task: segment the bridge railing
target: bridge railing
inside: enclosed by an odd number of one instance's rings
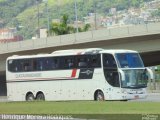
[[[69,45],[83,43],[88,42],[105,40],[109,40],[121,38],[136,36],[140,36],[152,34],[160,34],[160,23],[152,23],[148,24],[138,25],[126,26],[122,26],[114,28],[107,28],[98,30],[94,30],[80,33],[70,34],[58,36],[56,36],[45,38],[35,39],[25,40],[17,42],[13,42],[9,43],[0,44],[0,54],[2,54],[12,52],[27,50],[33,49],[37,49],[47,47],[51,47]]]

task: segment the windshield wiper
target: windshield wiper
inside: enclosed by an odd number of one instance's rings
[[[131,89],[144,88],[148,86],[144,84],[145,85],[136,85],[121,87],[124,88],[131,88]]]

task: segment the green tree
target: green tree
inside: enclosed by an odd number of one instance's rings
[[[153,12],[152,11],[152,16],[155,17],[160,17],[160,7],[159,9]]]
[[[74,27],[68,25],[67,23],[68,19],[68,15],[64,14],[66,15],[63,15],[63,16],[60,23],[57,23],[55,22],[51,24],[51,27],[49,31],[49,35],[55,35],[53,34],[58,35],[62,35],[67,34],[74,33]]]
[[[76,32],[76,28],[75,28],[72,26],[68,25],[68,15],[64,14],[66,15],[63,15],[63,16],[60,23],[55,22],[51,24],[51,27],[48,33],[50,34],[48,35],[61,35],[75,33]],[[79,27],[78,30],[79,32],[83,32],[88,31],[91,26],[89,25],[91,24],[87,24],[82,28]]]
[[[78,30],[80,32],[84,32],[88,31],[91,27],[91,25],[89,24],[84,24],[86,25],[82,28],[79,27]]]

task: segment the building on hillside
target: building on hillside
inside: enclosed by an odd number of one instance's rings
[[[17,31],[16,29],[12,28],[8,29],[0,29],[0,43],[5,43],[19,41],[23,40],[23,37],[19,35],[15,35]]]
[[[155,1],[146,2],[144,5],[145,8],[150,9],[155,9],[159,8],[160,4],[160,0],[153,0]]]
[[[40,29],[40,38],[47,38],[47,29]]]
[[[109,11],[110,14],[115,15],[117,13],[117,9],[115,8],[111,8]]]
[[[74,21],[74,24],[70,26],[73,26],[74,28],[79,27],[77,28],[82,28],[84,25],[83,21],[81,21],[77,20],[79,21]]]
[[[90,24],[91,25],[91,29],[92,28],[96,27],[98,29],[101,25],[101,18],[102,16],[100,14],[96,13],[97,14],[93,13],[89,13],[88,16],[84,17],[83,17],[85,25],[86,24]],[[96,26],[95,27],[95,25],[96,25]]]
[[[8,29],[0,29],[0,39],[10,39],[14,37],[14,32],[12,30]]]

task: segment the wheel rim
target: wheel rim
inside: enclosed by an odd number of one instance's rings
[[[45,100],[44,95],[42,94],[38,94],[37,96],[37,100]]]
[[[33,101],[34,100],[34,96],[31,94],[28,95],[26,100],[29,101]]]
[[[28,101],[33,101],[33,97],[31,96],[29,96],[28,99]]]
[[[104,97],[102,92],[98,92],[97,97],[97,101],[104,101]]]

